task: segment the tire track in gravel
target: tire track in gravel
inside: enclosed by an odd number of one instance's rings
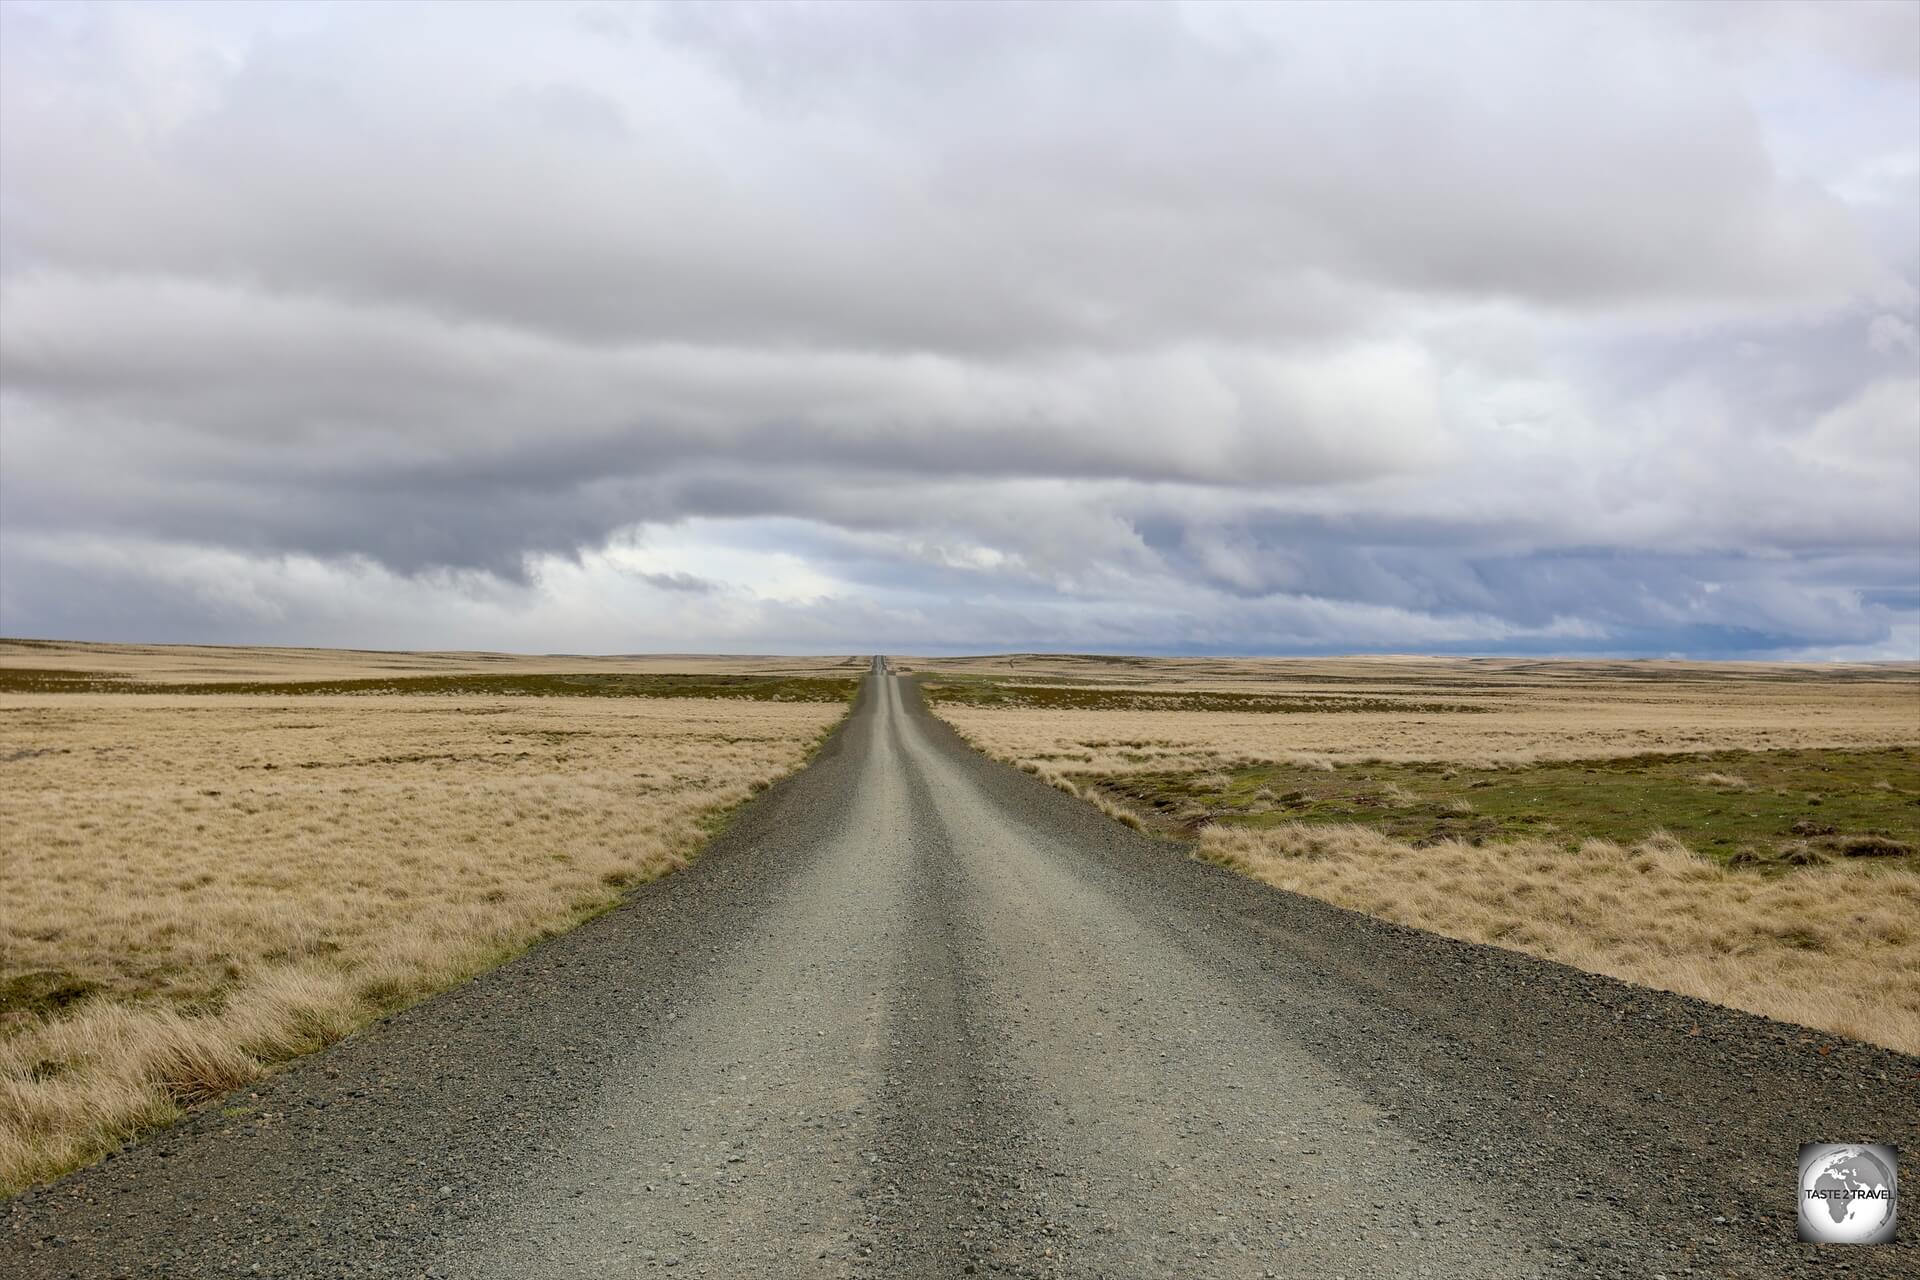
[[[915,689],[876,666],[849,719],[811,766],[750,805],[693,868],[637,890],[626,906],[301,1063],[255,1090],[242,1117],[214,1107],[98,1166],[7,1203],[0,1272],[24,1277],[167,1276],[709,1277],[1168,1276],[1742,1276],[1914,1274],[1914,1232],[1895,1248],[1821,1252],[1792,1240],[1793,1152],[1803,1139],[1885,1139],[1920,1147],[1920,1061],[1506,953],[1396,927],[1229,876],[970,750],[922,707]]]

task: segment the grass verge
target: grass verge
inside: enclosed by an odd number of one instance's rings
[[[417,696],[187,697],[143,694],[0,697],[0,822],[10,842],[0,865],[0,1194],[49,1179],[359,1026],[453,984],[617,904],[631,886],[686,865],[749,797],[803,764],[845,713],[845,704],[756,699]]]
[[[1276,796],[1259,771],[1071,780],[1051,774],[1051,781],[1135,829],[1190,839],[1196,855],[1288,891],[1447,936],[1517,950],[1591,971],[1920,1055],[1920,873],[1912,843],[1801,817],[1808,769],[1831,790],[1834,775],[1860,776],[1856,769],[1822,768],[1817,751],[1793,761],[1745,761],[1747,776],[1799,778],[1771,807],[1748,797],[1739,821],[1760,834],[1727,856],[1707,858],[1653,821],[1661,816],[1715,830],[1725,810],[1698,800],[1687,787],[1746,795],[1717,778],[1702,782],[1698,760],[1683,758],[1639,765],[1669,779],[1691,769],[1693,782],[1638,790],[1635,771],[1602,770],[1597,784],[1583,772],[1574,800],[1551,812],[1551,836],[1498,827],[1476,835],[1433,834],[1429,825],[1484,820],[1452,809],[1444,796],[1412,792],[1394,779],[1406,771],[1375,766]],[[1873,787],[1867,803],[1813,811],[1910,825],[1905,794]],[[1548,805],[1530,769],[1518,769],[1502,785]],[[1848,764],[1877,774],[1881,753],[1849,753]],[[1631,835],[1614,839],[1575,834],[1586,823]],[[1349,810],[1358,795],[1375,822],[1358,822]],[[1451,771],[1472,795],[1476,771]],[[1425,832],[1416,843],[1394,827]]]
[[[1629,846],[1595,839],[1573,849],[1526,838],[1476,846],[1449,839],[1420,849],[1366,827],[1292,824],[1263,830],[1203,830],[1194,846],[1199,855],[1286,890],[1448,936],[1515,949],[1587,970],[1920,1055],[1920,874],[1895,868],[1847,862],[1767,879],[1710,862],[1671,838],[1656,836]]]

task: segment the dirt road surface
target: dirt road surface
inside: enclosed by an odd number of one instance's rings
[[[199,1276],[704,1277],[1250,1277],[1768,1276],[1920,1274],[1920,1230],[1889,1249],[1801,1245],[1794,1240],[1795,1152],[1802,1141],[1892,1141],[1920,1151],[1920,1060],[1373,920],[1236,878],[1114,824],[1083,804],[974,753],[924,710],[912,686],[877,667],[850,719],[812,766],[751,804],[695,868],[641,889],[628,904],[466,985],[382,1022],[92,1169],[7,1203],[0,1274],[23,1277]]]

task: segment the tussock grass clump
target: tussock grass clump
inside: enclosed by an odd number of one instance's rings
[[[1524,840],[1476,845],[1451,840],[1420,849],[1363,827],[1287,824],[1262,830],[1208,827],[1199,834],[1197,852],[1277,887],[1452,937],[1519,950],[1587,970],[1920,1054],[1920,874],[1848,862],[1765,880],[1718,866],[1663,835],[1629,846],[1591,839],[1572,851],[1546,842]]]
[[[419,696],[0,695],[0,1083],[0,1193],[61,1172],[191,1105],[258,1078],[276,1063],[329,1043],[370,1018],[431,993],[615,903],[626,887],[685,864],[727,810],[799,765],[844,705],[744,699]]]
[[[1388,781],[1380,789],[1381,799],[1390,806],[1396,808],[1408,808],[1420,803],[1420,797],[1397,782]]]

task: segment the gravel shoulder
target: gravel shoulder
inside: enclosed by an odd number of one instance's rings
[[[1812,1275],[1899,1276],[1920,1272],[1919,1232],[1890,1248],[1819,1251],[1793,1241],[1793,1157],[1802,1140],[1885,1140],[1920,1149],[1920,1060],[1367,918],[1248,882],[1110,822],[1088,806],[973,752],[923,708],[911,683],[878,673],[815,763],[751,804],[692,869],[640,888],[626,905],[449,993],[386,1020],[98,1166],[6,1203],[0,1272],[24,1277],[201,1275],[547,1277],[650,1273],[719,1276],[1237,1276]]]

